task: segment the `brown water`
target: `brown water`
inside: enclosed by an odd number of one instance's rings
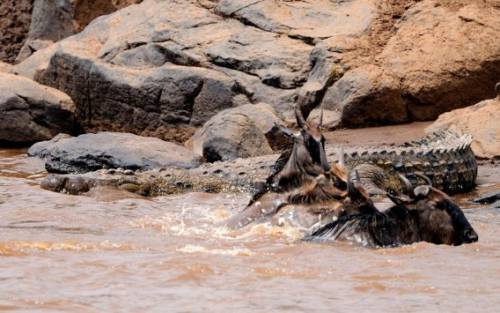
[[[141,312],[325,312],[500,312],[500,209],[466,209],[466,214],[481,238],[476,244],[453,247],[421,243],[390,249],[368,249],[346,243],[322,244],[304,243],[295,229],[258,225],[247,231],[230,232],[217,225],[235,211],[243,208],[249,196],[222,194],[193,194],[145,199],[111,190],[98,190],[87,196],[70,196],[41,190],[37,183],[44,174],[41,162],[27,159],[21,150],[0,150],[0,311]],[[482,191],[498,188],[498,168],[486,167],[481,170]]]

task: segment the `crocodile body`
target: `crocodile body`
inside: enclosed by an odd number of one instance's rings
[[[432,182],[433,186],[450,194],[465,192],[471,190],[475,185],[477,174],[477,163],[471,148],[472,137],[468,135],[461,136],[453,132],[447,131],[433,133],[417,141],[409,142],[397,147],[366,149],[359,151],[348,151],[344,153],[345,165],[351,169],[361,164],[374,164],[389,172],[396,172],[405,175],[413,183],[420,179],[418,174],[427,176]]]
[[[167,169],[125,174],[120,171],[110,170],[102,170],[85,174],[51,175],[45,179],[44,188],[56,191],[66,191],[72,193],[87,192],[88,188],[100,185],[109,185],[127,189],[148,196],[171,194],[192,191],[217,192],[254,192],[265,183],[266,179],[273,170],[278,154],[259,157],[204,164],[197,168],[187,170],[183,169]],[[474,187],[477,174],[477,164],[473,153],[470,147],[471,139],[468,135],[460,136],[451,132],[439,132],[430,135],[420,140],[393,147],[385,147],[350,149],[346,148],[343,153],[346,167],[351,169],[361,164],[374,164],[393,174],[401,173],[411,180],[418,180],[416,174],[423,174],[432,180],[434,186],[448,193],[458,193],[467,191]],[[337,147],[327,147],[326,152],[330,162],[339,161],[341,153]],[[398,190],[403,188],[399,179],[387,180],[389,185],[394,181],[393,189]],[[80,185],[71,183],[75,181],[84,182],[82,191],[77,189],[69,190],[68,188]],[[388,177],[395,177],[398,175],[388,175]]]

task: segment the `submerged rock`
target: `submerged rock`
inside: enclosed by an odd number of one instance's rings
[[[49,172],[64,173],[78,173],[98,170],[104,168],[119,168],[135,170],[142,170],[157,169],[166,167],[183,168],[192,168],[200,165],[200,160],[189,150],[176,144],[163,141],[157,138],[145,137],[124,133],[103,132],[95,134],[86,134],[75,137],[69,137],[59,136],[50,141],[41,142],[34,145],[28,150],[28,155],[41,157],[46,159],[46,168]]]
[[[52,88],[45,86],[39,84],[26,78],[9,74],[0,73],[0,140],[12,143],[20,143],[33,142],[50,139],[60,132],[73,132],[75,127],[74,118],[75,107],[73,101],[64,93]]]
[[[473,135],[472,149],[475,155],[482,158],[500,158],[500,82],[498,85],[498,96],[494,99],[483,101],[473,106],[456,110],[440,115],[437,121],[436,121],[425,130],[429,133],[445,129],[451,129],[461,133],[467,133]]]

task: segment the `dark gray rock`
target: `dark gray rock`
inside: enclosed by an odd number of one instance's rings
[[[34,145],[28,150],[28,155],[41,157],[46,159],[46,168],[49,172],[64,173],[86,172],[106,168],[119,168],[135,170],[145,170],[169,167],[182,168],[192,168],[200,165],[200,159],[187,149],[174,143],[166,142],[157,138],[145,137],[124,133],[103,132],[95,134],[86,134],[75,137],[67,137],[59,136],[50,141],[41,142]]]
[[[4,73],[0,73],[0,141],[4,141],[12,143],[27,143],[50,139],[61,132],[71,132],[75,130],[74,116],[75,106],[71,99],[65,94],[55,89],[45,86],[39,84],[26,78]]]
[[[233,106],[235,82],[225,75],[213,70],[203,68],[180,66],[169,63],[159,67],[145,69],[141,68],[117,67],[100,61],[60,52],[53,56],[48,67],[38,79],[44,83],[66,91],[78,105],[77,116],[85,131],[90,132],[105,130],[110,130],[157,136],[163,139],[172,139],[184,142],[193,131],[185,130],[201,125],[220,110]]]

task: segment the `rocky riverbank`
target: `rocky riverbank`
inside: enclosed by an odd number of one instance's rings
[[[105,1],[94,8],[85,1],[52,1],[36,0],[30,10],[30,4],[9,7],[9,16],[20,23],[8,23],[2,32],[18,34],[24,48],[6,46],[2,59],[14,64],[0,63],[0,143],[25,145],[52,138],[61,133],[79,137],[69,138],[62,134],[50,142],[35,145],[29,153],[46,158],[46,168],[52,172],[69,174],[103,169],[148,170],[193,168],[189,175],[201,177],[211,171],[233,172],[247,183],[255,177],[260,182],[280,150],[292,143],[288,129],[296,128],[293,108],[299,104],[304,115],[317,120],[322,106],[326,130],[440,119],[428,128],[428,132],[451,128],[460,133],[473,135],[472,149],[478,158],[493,159],[500,157],[500,128],[495,118],[500,112],[500,87],[493,88],[500,79],[500,43],[495,39],[500,25],[500,8],[495,1],[410,0],[296,1],[261,0]],[[32,15],[28,32],[25,23],[27,12]],[[231,161],[235,163],[206,164],[202,162]],[[353,145],[364,147],[359,135]],[[12,54],[20,50],[15,63]]]

